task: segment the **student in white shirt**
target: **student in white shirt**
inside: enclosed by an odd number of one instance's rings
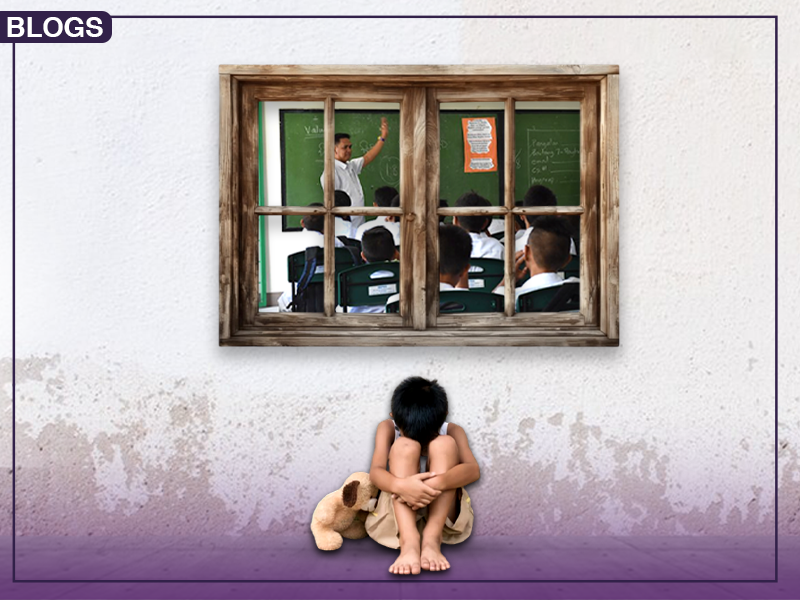
[[[537,216],[532,222],[533,228],[522,254],[517,257],[515,273],[517,281],[521,279],[527,271],[531,277],[522,285],[515,288],[515,294],[517,298],[522,294],[532,291],[561,285],[566,282],[559,273],[571,260],[571,256],[569,252],[570,244],[570,229],[564,217],[549,216]],[[504,296],[504,287],[502,282],[493,292]],[[578,281],[575,277],[566,281]]]
[[[324,215],[321,214],[302,216],[301,223],[303,230],[298,233],[293,232],[285,234],[291,236],[291,240],[292,246],[302,250],[312,247],[324,248]],[[282,293],[278,300],[279,312],[287,312],[291,310],[292,294],[291,289]],[[334,244],[335,247],[342,247],[345,245],[336,237]],[[310,207],[322,207],[324,204],[316,202],[308,205]]]
[[[337,239],[341,236],[346,238],[355,239],[356,226],[352,220],[354,217],[348,216],[340,216],[336,215],[334,219],[335,229],[335,236]],[[334,207],[347,207],[351,206],[351,200],[347,193],[341,190],[336,190],[334,194]]]
[[[523,199],[523,207],[553,207],[557,206],[557,198],[553,191],[542,185],[533,185],[527,191]],[[516,236],[515,252],[519,252],[525,249],[529,236],[533,229],[532,220],[536,218],[532,216],[522,215],[526,225],[526,229]],[[570,245],[570,255],[577,255],[576,247],[574,242],[571,238]]]
[[[388,220],[386,216],[378,216],[374,220],[363,223],[358,227],[353,237],[358,240],[362,240],[364,233],[369,230],[376,227],[384,227],[393,235],[395,246],[399,246],[400,242],[400,223]],[[374,195],[373,206],[387,208],[392,206],[392,202],[396,196],[398,200],[397,204],[399,207],[399,199],[398,192],[394,187],[388,186],[384,186],[376,189]]]
[[[489,258],[502,260],[504,256],[504,246],[496,239],[487,234],[487,230],[491,221],[491,217],[484,215],[473,215],[469,216],[454,216],[454,224],[462,228],[468,232],[472,241],[471,258]],[[488,207],[492,206],[489,200],[472,191],[464,194],[456,201],[456,207]]]
[[[449,291],[468,291],[468,273],[470,265],[470,259],[472,240],[464,229],[454,225],[442,225],[438,227],[439,245],[439,287],[440,295]],[[399,293],[387,298],[387,305],[399,300]]]
[[[440,291],[468,290],[468,273],[470,265],[470,256],[472,252],[472,240],[465,230],[455,225],[443,225],[438,228],[439,244],[439,271]]]
[[[377,226],[370,229],[363,235],[361,255],[366,263],[374,263],[386,261],[393,261],[399,259],[399,253],[396,248],[390,231],[384,227]],[[364,305],[362,306],[348,306],[348,313],[385,313],[385,305]],[[381,283],[380,278],[392,277],[394,273],[388,270],[380,270],[372,273],[371,277],[376,278],[376,283]]]
[[[364,193],[359,177],[360,172],[376,158],[381,151],[388,135],[388,124],[385,116],[381,121],[380,133],[375,144],[363,156],[351,160],[352,154],[352,144],[349,133],[335,133],[334,138],[335,145],[334,150],[334,190],[344,190],[350,198],[353,206],[364,207]],[[356,227],[365,221],[363,216],[353,217]],[[320,183],[324,190],[324,171],[320,178]]]

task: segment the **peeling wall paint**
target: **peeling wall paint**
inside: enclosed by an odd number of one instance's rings
[[[17,468],[17,533],[22,535],[221,534],[307,534],[308,517],[322,495],[339,486],[348,472],[368,468],[374,426],[388,411],[388,390],[380,402],[364,407],[360,393],[333,393],[328,397],[274,403],[271,394],[243,395],[227,406],[217,382],[174,379],[142,372],[120,377],[89,360],[48,356],[17,361],[17,412]],[[482,468],[482,479],[472,487],[475,507],[487,507],[475,524],[477,534],[718,534],[735,535],[768,534],[773,528],[772,493],[767,476],[761,485],[748,485],[747,479],[726,477],[726,486],[692,490],[693,503],[681,499],[680,488],[696,474],[676,471],[662,446],[664,440],[622,438],[593,423],[586,413],[540,413],[517,420],[515,428],[506,425],[509,397],[469,408],[452,396],[453,420],[464,424]],[[800,480],[796,451],[785,444],[782,463],[784,487],[790,496]],[[744,459],[769,463],[770,453],[767,447],[744,455]],[[795,532],[794,516],[785,517],[785,531]]]
[[[17,46],[16,375],[17,533],[21,535],[202,534],[305,534],[315,502],[369,462],[375,425],[387,415],[390,389],[410,373],[439,378],[451,396],[451,420],[464,426],[483,471],[473,490],[477,535],[767,534],[774,530],[774,322],[772,174],[773,163],[772,24],[738,20],[649,21],[459,20],[404,20],[382,22],[388,33],[376,41],[374,22],[348,23],[348,45],[318,52],[330,26],[321,20],[191,22],[115,21],[114,39],[102,48]],[[368,62],[376,55],[382,63],[612,63],[621,65],[621,347],[616,349],[268,349],[217,348],[217,64]],[[784,534],[800,535],[798,348],[789,333],[781,333],[778,526]],[[800,210],[787,202],[781,216],[781,315],[797,314],[800,274],[792,243],[800,231]],[[601,3],[441,3],[443,13],[538,12],[593,12]],[[11,456],[11,341],[3,331],[0,446]],[[796,35],[799,10],[766,0],[755,4],[766,14],[781,14],[783,45]],[[2,462],[0,535],[10,532],[11,459]],[[797,147],[798,116],[786,114],[780,147]],[[799,194],[797,167],[789,164],[781,176],[786,197]],[[680,14],[697,11],[696,4],[680,0],[668,8]],[[298,6],[303,13],[332,12],[326,2]],[[798,77],[781,80],[784,93],[797,98]],[[781,69],[798,70],[796,54],[783,52]],[[650,10],[643,2],[622,2],[617,12]],[[136,10],[157,15],[164,7],[145,1]],[[733,2],[726,10],[750,13],[754,3]],[[402,8],[423,14],[433,9],[418,1]],[[225,11],[246,13],[252,3],[235,2]],[[8,92],[3,89],[3,118],[10,128]],[[0,58],[4,80],[10,80],[10,56]],[[10,189],[10,167],[0,172],[0,186]],[[753,201],[752,189],[766,190],[764,203]],[[208,3],[195,2],[198,14],[214,10]],[[8,228],[11,208],[3,206],[2,226]],[[745,251],[742,240],[767,240]]]

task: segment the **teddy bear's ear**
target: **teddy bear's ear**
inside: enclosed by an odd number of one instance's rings
[[[359,485],[359,481],[353,481],[344,486],[343,491],[343,502],[344,506],[349,507],[353,507],[356,503]]]

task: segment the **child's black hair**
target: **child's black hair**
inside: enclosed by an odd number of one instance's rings
[[[439,269],[440,275],[460,275],[469,265],[472,248],[472,240],[466,230],[454,225],[444,225],[439,227]]]
[[[334,195],[334,207],[347,207],[351,206],[351,199],[349,195],[345,191],[341,190],[335,190]]]
[[[490,217],[483,215],[467,215],[458,217],[458,225],[471,233],[479,233],[485,230],[490,221]],[[491,207],[490,201],[473,191],[469,191],[458,198],[455,205],[457,207]]]
[[[398,192],[396,188],[389,186],[383,186],[376,189],[374,193],[374,201],[377,206],[382,207],[390,207],[395,196],[398,196]]]
[[[557,216],[548,215],[536,217],[531,223],[533,229],[527,243],[532,253],[534,260],[538,266],[550,272],[556,272],[563,268],[570,259],[570,249],[571,241],[569,225],[565,219]]]
[[[314,215],[307,215],[302,218],[303,227],[308,230],[315,231],[322,233],[324,230],[324,214],[316,214]],[[310,207],[322,207],[323,203],[315,202],[308,205]]]
[[[523,204],[525,207],[536,206],[557,206],[557,199],[555,193],[544,185],[532,185],[527,191],[523,199]]]
[[[407,378],[399,384],[392,395],[391,408],[393,420],[404,436],[420,443],[423,448],[436,438],[448,412],[448,404],[446,392],[436,380],[432,381],[416,376]]]
[[[378,226],[369,229],[364,232],[362,239],[362,251],[367,262],[369,263],[381,261],[388,261],[393,259],[396,251],[393,237],[391,233],[388,229],[382,226]]]
[[[449,207],[449,204],[447,199],[441,199],[440,197],[439,202],[439,208],[445,208]],[[447,215],[439,215],[439,225],[447,224],[446,223]]]

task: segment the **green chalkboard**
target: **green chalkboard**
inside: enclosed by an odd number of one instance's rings
[[[559,205],[580,205],[580,113],[576,110],[545,110],[543,111],[517,111],[515,123],[515,162],[516,166],[515,197],[521,200],[529,187],[536,184],[545,185],[555,192]]]
[[[448,206],[453,207],[456,201],[462,194],[473,190],[489,200],[495,206],[503,203],[504,157],[502,132],[504,127],[503,111],[440,111],[440,198],[448,200]],[[494,117],[496,127],[500,134],[498,140],[498,171],[482,173],[465,173],[464,168],[464,146],[462,124],[462,119],[473,117]]]
[[[280,111],[282,178],[282,204],[286,206],[301,206],[323,201],[323,191],[319,181],[324,168],[324,116],[322,110],[294,110],[286,109]],[[371,205],[375,189],[387,185],[399,188],[399,111],[363,110],[336,110],[335,115],[335,131],[350,134],[353,147],[353,158],[363,156],[375,143],[380,131],[381,117],[387,117],[390,134],[379,156],[361,172],[360,178],[367,207]],[[284,217],[283,230],[299,229],[301,217]]]
[[[475,190],[495,205],[503,204],[504,120],[504,111],[441,111],[440,119],[440,197],[448,199],[450,207],[463,192]],[[576,110],[543,110],[539,111],[515,111],[515,198],[521,200],[529,187],[535,184],[545,185],[555,192],[559,205],[577,205],[580,201],[580,113]],[[462,118],[493,116],[498,130],[498,171],[487,173],[464,173],[464,146],[462,128]]]
[[[451,207],[464,192],[475,190],[496,205],[503,203],[504,111],[458,111],[440,112],[440,197],[448,200]],[[578,205],[580,200],[580,113],[576,110],[543,110],[539,111],[515,111],[515,155],[516,175],[515,198],[521,200],[528,188],[535,184],[547,185],[556,193],[559,205]],[[299,206],[322,201],[322,189],[319,182],[324,160],[323,133],[323,110],[280,110],[282,182],[282,204],[290,206]],[[361,156],[373,145],[380,129],[380,118],[385,115],[389,121],[390,137],[377,159],[362,171],[360,178],[368,206],[376,188],[386,185],[399,187],[399,111],[359,110],[338,110],[336,114],[336,131],[350,133],[353,146],[353,157]],[[498,133],[498,171],[487,173],[465,173],[462,118],[494,115]],[[284,230],[300,229],[300,217],[284,217]]]

